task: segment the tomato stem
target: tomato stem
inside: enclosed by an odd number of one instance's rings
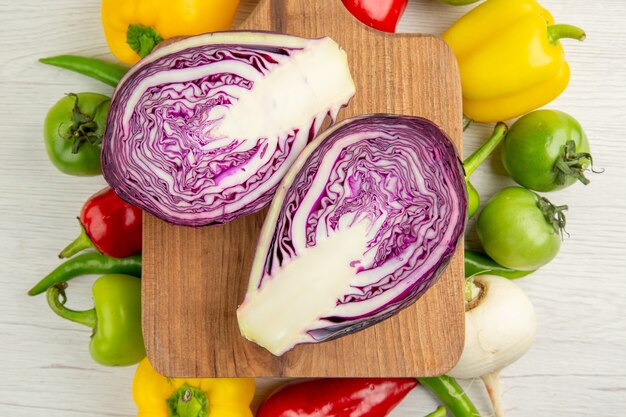
[[[67,95],[76,99],[72,111],[72,124],[64,135],[59,132],[59,136],[63,137],[64,139],[73,141],[71,153],[76,154],[78,152],[83,143],[87,142],[93,145],[99,145],[102,141],[102,134],[98,134],[98,123],[94,120],[97,112],[104,104],[110,101],[110,99],[104,100],[97,105],[92,114],[87,114],[81,111],[79,107],[79,99],[77,94],[73,93]]]
[[[537,204],[539,208],[542,212],[546,220],[554,229],[555,233],[560,234],[562,239],[565,231],[566,221],[564,211],[568,209],[567,205],[556,206],[552,204],[549,200],[544,197],[538,196],[538,200]]]
[[[585,177],[584,172],[587,166],[591,165],[591,172],[598,173],[603,171],[594,171],[593,166],[593,162],[591,154],[587,152],[576,152],[576,145],[574,140],[569,140],[563,147],[562,153],[555,163],[553,170],[555,171],[556,175],[555,183],[559,185],[563,185],[568,177],[575,177],[586,186],[591,181]]]

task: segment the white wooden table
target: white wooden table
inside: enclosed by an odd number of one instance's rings
[[[25,290],[59,263],[55,254],[79,232],[75,218],[85,198],[105,185],[102,178],[81,178],[62,175],[48,161],[42,139],[42,122],[49,107],[65,93],[84,91],[111,93],[111,89],[87,78],[38,64],[36,58],[64,53],[109,58],[100,23],[99,0],[0,0],[0,416],[25,417],[72,417],[133,416],[135,411],[130,392],[134,368],[104,368],[93,363],[88,352],[89,330],[58,318],[48,310],[44,297],[28,298]],[[579,119],[589,136],[596,165],[605,168],[605,174],[591,176],[592,182],[587,188],[579,184],[549,197],[558,204],[569,204],[567,229],[571,237],[565,241],[558,257],[541,271],[519,282],[536,306],[539,325],[536,343],[528,355],[502,373],[505,408],[510,416],[542,415],[555,417],[595,416],[621,416],[626,408],[626,258],[626,51],[626,3],[622,0],[542,0],[559,22],[576,24],[586,29],[589,38],[583,43],[564,41],[572,71],[571,84],[565,93],[548,107],[562,109]],[[440,33],[469,7],[444,6],[433,0],[412,0],[399,28],[403,31]],[[510,184],[496,155],[475,173],[473,181],[485,200],[501,187]],[[418,388],[393,412],[392,417],[418,417],[434,409],[435,401]],[[91,279],[74,281],[69,296],[73,308],[89,307]],[[486,417],[491,414],[481,383],[466,380],[462,383]],[[468,155],[491,130],[490,125],[475,125],[466,134],[465,151]],[[279,381],[259,380],[257,401]],[[467,238],[469,247],[477,242],[471,230]],[[254,0],[243,1],[243,10],[249,10]]]

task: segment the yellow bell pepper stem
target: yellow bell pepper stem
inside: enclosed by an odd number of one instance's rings
[[[159,33],[154,28],[135,24],[129,25],[126,37],[126,41],[132,50],[137,53],[139,57],[143,58],[147,55],[163,40]]]
[[[140,58],[142,54],[149,52],[160,39],[189,36],[210,32],[227,30],[231,28],[239,0],[102,0],[101,7],[102,24],[106,40],[113,55],[121,61],[130,65],[135,64]]]
[[[183,384],[167,401],[169,413],[169,416],[176,417],[204,417],[208,415],[209,410],[207,397],[206,393],[198,389],[192,387],[187,384]]]
[[[585,40],[586,34],[583,29],[573,25],[563,24],[558,24],[547,27],[548,37],[551,44],[556,45],[559,40],[565,38],[575,39],[579,41]]]
[[[167,378],[159,374],[151,365],[148,360],[144,359],[137,368],[133,382],[133,398],[138,409],[137,417],[252,417],[250,406],[255,390],[255,382],[253,378]]]

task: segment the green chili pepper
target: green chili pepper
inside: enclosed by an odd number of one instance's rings
[[[478,411],[464,391],[458,384],[454,378],[444,375],[443,376],[424,378],[418,378],[419,382],[427,388],[441,400],[441,401],[451,413],[453,417],[481,417]]]
[[[104,61],[99,59],[69,55],[61,55],[52,57],[39,59],[39,62],[50,65],[66,69],[82,74],[100,81],[111,86],[116,87],[120,80],[129,68],[125,66]]]
[[[482,274],[488,274],[501,276],[510,279],[517,279],[529,275],[535,271],[523,271],[511,269],[500,265],[488,256],[477,252],[466,250],[464,254],[465,273],[465,277]]]
[[[136,277],[141,277],[141,255],[137,255],[125,258],[113,258],[95,252],[82,254],[69,259],[60,265],[45,277],[27,293],[32,296],[40,294],[44,292],[49,288],[55,285],[69,280],[79,275],[92,274],[127,274]]]
[[[141,279],[127,275],[103,275],[95,281],[92,290],[95,307],[85,311],[75,311],[65,307],[67,282],[48,288],[47,293],[47,300],[50,307],[56,314],[64,318],[87,326],[93,329],[90,345],[90,354],[95,361],[103,365],[114,366],[127,366],[137,363],[146,356],[141,327]]]
[[[468,191],[468,218],[471,218],[476,212],[479,206],[480,202],[478,193],[474,187],[469,181],[469,178],[475,170],[493,151],[507,134],[508,128],[506,124],[502,122],[498,122],[495,127],[490,137],[477,150],[464,160],[464,163],[466,187]]]

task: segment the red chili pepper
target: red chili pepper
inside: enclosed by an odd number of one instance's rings
[[[88,248],[93,248],[106,255],[118,258],[124,258],[141,253],[142,243],[142,211],[138,208],[127,203],[118,197],[111,188],[107,187],[89,198],[82,208],[79,219],[81,226],[81,234],[60,253],[58,257],[65,258],[72,256],[78,252]]]
[[[342,0],[343,3],[353,16],[363,23],[375,29],[382,31],[391,33],[395,32],[397,23],[402,15],[407,5],[408,0]]]
[[[327,378],[303,381],[299,381],[282,386],[272,393],[263,403],[257,412],[256,417],[336,417],[340,416],[361,417],[384,417],[418,384],[417,380],[412,378]]]

